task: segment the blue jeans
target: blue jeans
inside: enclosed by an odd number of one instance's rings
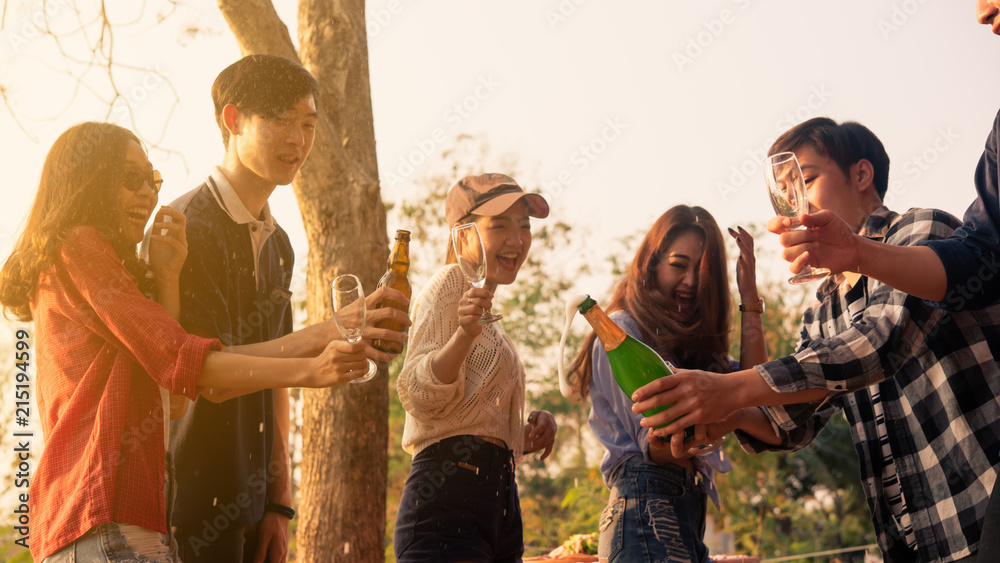
[[[43,563],[179,563],[175,549],[171,548],[168,536],[138,526],[114,523],[109,523],[96,526],[70,544],[44,559]]]
[[[609,503],[602,513],[600,524],[599,559],[601,563],[665,562],[674,563],[706,562],[708,553],[703,541],[707,498],[694,473],[675,465],[658,466],[646,463],[640,454],[629,458],[616,469],[612,477],[612,488]]]

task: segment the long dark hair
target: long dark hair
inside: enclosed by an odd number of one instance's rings
[[[725,248],[722,234],[714,218],[704,208],[679,205],[670,209],[656,221],[642,242],[625,277],[617,283],[611,300],[604,309],[609,313],[625,309],[637,322],[644,342],[664,358],[680,367],[725,372],[731,371],[728,357],[731,305]],[[681,236],[691,232],[700,233],[705,243],[700,265],[695,309],[687,318],[667,307],[661,294],[656,289],[657,271],[671,244]],[[592,351],[597,335],[591,331],[574,360],[569,373],[570,380],[585,398],[589,393],[589,386],[593,376]]]
[[[22,321],[31,321],[30,303],[40,273],[57,262],[59,244],[69,229],[80,225],[93,227],[110,243],[131,273],[139,279],[145,278],[144,266],[137,257],[135,245],[123,239],[118,217],[118,206],[121,181],[125,167],[127,149],[130,142],[141,143],[133,133],[114,124],[97,122],[85,122],[69,128],[54,142],[45,159],[37,193],[20,235],[10,255],[0,270],[0,296],[5,316],[9,312]]]

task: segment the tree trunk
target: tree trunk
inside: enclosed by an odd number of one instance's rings
[[[309,243],[307,270],[307,311],[310,324],[331,317],[329,282],[337,275],[348,272],[359,276],[367,292],[374,290],[388,255],[386,216],[379,189],[368,70],[364,4],[363,0],[302,0],[298,8],[300,60],[318,80],[323,92],[317,102],[320,118],[313,150],[293,184]],[[368,383],[304,392],[303,446],[296,561],[354,561],[365,562],[384,561],[388,422],[388,388],[384,365],[377,377]],[[286,28],[277,16],[269,0],[217,0],[244,54],[263,53],[297,57]]]

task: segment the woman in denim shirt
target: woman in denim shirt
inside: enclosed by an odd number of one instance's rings
[[[639,425],[643,415],[631,412],[632,402],[616,383],[603,348],[592,332],[572,365],[571,376],[582,397],[591,396],[590,427],[607,449],[599,468],[612,495],[601,517],[600,558],[608,562],[707,561],[708,552],[703,542],[707,498],[719,504],[713,469],[728,471],[732,466],[720,451],[696,456],[697,446],[680,458],[673,457],[666,441],[661,447],[648,445],[648,429]],[[618,283],[607,309],[612,319],[625,330],[677,366],[730,372],[737,365],[728,355],[731,306],[723,235],[713,217],[702,208],[681,205],[671,208],[658,219],[644,239],[624,278]],[[740,366],[750,366],[766,360],[761,317],[763,306],[756,289],[753,239],[741,227],[738,232],[729,229],[741,251],[736,272],[743,310]]]

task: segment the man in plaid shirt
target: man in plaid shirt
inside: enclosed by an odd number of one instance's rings
[[[710,423],[708,440],[735,428],[746,451],[794,451],[811,443],[834,414],[842,409],[850,423],[864,487],[885,561],[947,562],[973,560],[980,540],[982,521],[1000,460],[1000,374],[993,347],[1000,346],[1000,307],[949,314],[870,278],[848,272],[823,282],[817,293],[818,301],[806,311],[796,354],[728,375],[691,371],[664,378],[636,391],[636,412],[672,403],[677,405],[642,422],[652,427],[684,415],[684,419],[654,432],[658,435],[675,434],[671,444],[676,456],[684,450],[678,430],[693,423]],[[899,216],[881,204],[887,185],[889,160],[880,141],[862,125],[818,118],[800,124],[778,138],[770,152],[792,151],[799,158],[812,212],[829,209],[861,236],[896,246],[946,238],[961,222],[939,210],[913,209]]]

